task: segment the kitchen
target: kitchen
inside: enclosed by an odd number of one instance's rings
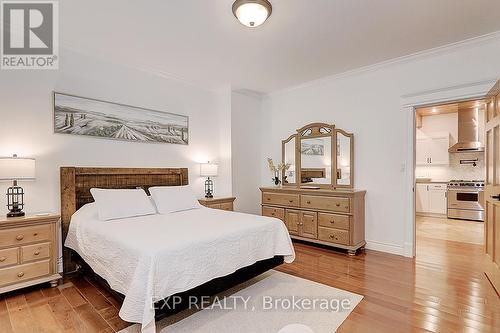
[[[415,208],[416,212],[417,238],[429,235],[445,240],[483,244],[484,206],[484,183],[486,172],[484,148],[485,144],[484,135],[484,122],[485,102],[481,100],[463,102],[420,108],[416,109],[416,167],[415,171],[416,179],[415,193],[416,201]]]

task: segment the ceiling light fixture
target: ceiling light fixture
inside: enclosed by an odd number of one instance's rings
[[[267,0],[236,0],[233,4],[232,9],[233,13],[238,20],[244,25],[251,28],[259,26],[265,22],[270,16],[272,12],[272,7],[271,3]]]

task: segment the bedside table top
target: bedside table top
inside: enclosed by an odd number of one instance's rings
[[[41,222],[50,222],[55,220],[55,221],[59,220],[60,216],[59,214],[58,214],[51,213],[42,215],[30,214],[26,214],[25,216],[19,217],[14,217],[8,218],[4,215],[0,216],[0,225],[14,224],[18,223]]]
[[[235,201],[236,197],[215,197],[213,198],[203,198],[199,199],[199,202],[201,202],[209,204],[215,204],[220,203],[231,202]]]

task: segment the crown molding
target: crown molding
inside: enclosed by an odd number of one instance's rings
[[[261,98],[262,100],[265,96],[266,95],[260,92],[248,89],[236,89],[231,91],[234,93],[235,93],[249,97],[261,100]]]
[[[276,96],[296,90],[316,85],[320,85],[324,83],[358,75],[371,72],[392,66],[408,63],[417,60],[421,60],[432,56],[448,54],[457,50],[470,48],[489,43],[493,41],[500,41],[500,31],[496,31],[491,33],[476,37],[471,38],[437,47],[417,52],[377,63],[336,74],[305,82],[301,84],[282,89],[266,94],[265,97],[271,97]]]

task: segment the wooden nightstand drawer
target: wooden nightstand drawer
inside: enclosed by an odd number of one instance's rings
[[[318,227],[318,239],[323,241],[347,245],[349,244],[349,232],[345,230],[342,230],[322,227]]]
[[[28,261],[38,260],[48,258],[50,257],[50,249],[51,251],[50,243],[44,243],[40,244],[36,244],[27,246],[23,246],[21,249],[21,262],[24,263]]]
[[[231,202],[227,202],[229,203],[221,203],[220,205],[220,209],[228,211],[233,211],[233,203]]]
[[[3,267],[13,265],[18,263],[18,248],[12,248],[8,249],[0,250],[0,267]]]
[[[274,217],[282,220],[283,222],[284,220],[285,211],[283,208],[265,207],[266,206],[262,207],[262,215],[265,216],[270,217]]]
[[[335,197],[320,196],[306,195],[301,195],[301,207],[312,209],[328,210],[342,212],[350,212],[350,202],[349,198]]]
[[[208,208],[217,209],[221,209],[221,204],[210,204],[205,206]]]
[[[51,273],[50,266],[50,260],[46,260],[44,261],[37,262],[21,265],[19,265],[7,268],[0,269],[0,286],[4,286],[24,281],[48,275]]]
[[[204,206],[208,208],[224,210],[229,211],[233,211],[234,207],[233,203],[235,199],[235,197],[222,197],[220,198],[207,198],[199,199],[199,203]]]
[[[349,230],[349,216],[343,215],[334,214],[322,213],[318,213],[318,221],[320,226],[340,229]]]
[[[290,194],[278,193],[274,193],[264,192],[262,195],[262,203],[264,204],[285,205],[283,206],[298,207],[299,205],[299,195]]]
[[[7,230],[0,230],[0,246],[14,246],[28,243],[46,241],[51,239],[51,229],[50,225],[38,225],[40,226],[35,226],[16,228],[11,229]]]

